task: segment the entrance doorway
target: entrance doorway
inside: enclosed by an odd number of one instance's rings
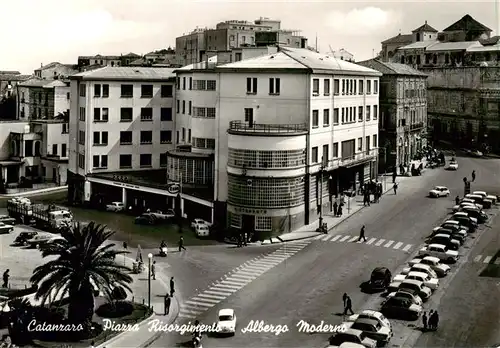
[[[255,216],[251,215],[242,215],[242,231],[247,233],[252,232],[255,230]]]

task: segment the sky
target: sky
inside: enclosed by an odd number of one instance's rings
[[[301,30],[303,35],[309,38],[309,46],[315,46],[317,37],[318,48],[322,53],[343,48],[352,53],[357,61],[371,58],[381,50],[381,41],[400,33],[409,33],[426,21],[437,30],[441,30],[468,14],[497,33],[499,23],[495,1],[405,1],[315,1],[277,0],[273,1],[241,0],[225,1],[221,0],[16,0],[0,0],[0,21],[4,32],[0,46],[0,70],[17,70],[28,75],[43,64],[55,61],[67,64],[76,64],[78,55],[117,55],[132,52],[143,55],[153,50],[175,46],[175,38],[198,27],[213,27],[219,22],[232,19],[251,21],[263,17],[282,20],[282,28]]]

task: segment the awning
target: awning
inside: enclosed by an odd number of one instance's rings
[[[372,162],[376,160],[376,158],[372,157],[373,158],[368,157],[361,160],[355,161],[345,164],[340,163],[339,167],[347,168],[351,168],[360,165],[370,162]]]
[[[5,161],[0,161],[0,166],[19,166],[23,164],[23,162],[21,161],[3,160]]]

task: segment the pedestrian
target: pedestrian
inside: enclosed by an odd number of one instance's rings
[[[3,274],[3,283],[2,287],[4,288],[8,288],[10,275],[10,273],[9,275],[10,269],[7,269]]]
[[[156,261],[153,261],[153,262],[151,266],[151,276],[153,280],[156,280],[155,273],[155,267]]]
[[[370,194],[368,190],[367,190],[364,195],[364,205],[365,207],[367,203],[369,207],[370,205]]]
[[[434,311],[432,310],[430,310],[428,320],[428,329],[431,330],[433,329],[433,322],[435,318],[434,315]]]
[[[171,277],[170,282],[170,297],[174,297],[173,296],[175,292],[174,283],[174,277]]]
[[[348,296],[345,292],[342,297],[343,301],[343,307],[345,310],[346,304],[346,303]]]
[[[430,329],[434,331],[437,330],[439,321],[439,316],[437,310],[436,311],[435,310],[429,320],[429,324]]]
[[[428,313],[424,312],[422,317],[423,329],[425,331],[427,331],[428,326],[427,328],[428,320],[427,314]]]
[[[184,246],[184,240],[182,235],[179,240],[178,247],[179,245],[179,252],[181,252],[181,250],[186,250],[186,248]]]
[[[342,215],[342,210],[343,204],[341,203],[338,208],[337,215],[337,216],[341,217]]]
[[[164,314],[165,316],[169,314],[170,307],[171,303],[171,298],[168,293],[165,295],[164,302]]]
[[[246,232],[244,232],[243,237],[243,242],[244,244],[242,245],[247,246],[248,236]]]
[[[460,203],[460,197],[457,195],[455,199],[456,206],[457,205],[461,204]]]
[[[238,248],[242,247],[242,237],[241,233],[238,233],[237,240],[237,246]]]
[[[348,296],[347,295],[345,309],[343,314],[346,315],[347,315],[348,310],[352,316],[354,313],[352,309],[352,305],[351,298]]]
[[[365,233],[365,225],[363,225],[360,231],[360,236],[359,234],[358,242],[362,240],[361,239],[366,242]]]
[[[476,177],[476,174],[474,169],[472,172],[472,182],[474,182]]]
[[[398,184],[396,183],[394,183],[393,189],[394,191],[395,196],[397,194]]]
[[[395,183],[397,175],[396,167],[394,167],[394,170],[392,175],[392,179],[393,183]]]
[[[333,210],[334,216],[337,216],[338,206],[338,204],[336,200],[333,205]]]

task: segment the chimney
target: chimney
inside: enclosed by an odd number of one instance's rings
[[[427,20],[425,20],[425,24],[427,24]]]
[[[43,67],[43,63],[42,62],[40,67],[42,68]]]

